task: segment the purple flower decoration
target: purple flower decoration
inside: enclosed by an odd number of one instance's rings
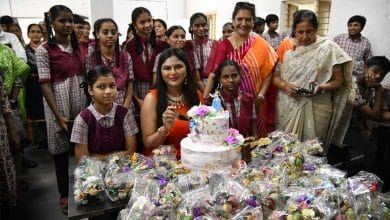
[[[153,168],[153,160],[151,159],[146,159],[145,163],[149,169],[152,168]]]
[[[236,137],[232,136],[228,136],[224,138],[224,141],[229,145],[235,144],[239,142],[238,141]]]
[[[314,171],[316,168],[317,167],[313,164],[309,163],[305,163],[303,166],[303,169],[309,171]]]
[[[305,201],[309,198],[305,195],[300,195],[295,201],[296,203],[300,203]]]
[[[207,116],[210,110],[209,109],[206,105],[202,105],[197,109],[196,110],[195,114],[200,117],[204,117]]]
[[[197,206],[193,208],[193,217],[197,217],[202,216],[201,208],[198,206]]]
[[[167,180],[163,175],[159,174],[158,176],[157,174],[157,177],[159,181],[159,185],[162,186],[166,185],[168,181]]]
[[[159,201],[154,199],[151,199],[151,201],[152,201],[154,205],[159,206],[161,205]]]
[[[256,198],[254,196],[250,196],[246,201],[247,205],[253,207],[253,208],[257,207]]]
[[[283,146],[282,145],[278,145],[275,149],[275,151],[281,153],[283,150]]]
[[[123,167],[122,172],[127,173],[131,170],[130,169],[128,166],[124,166],[126,167]]]

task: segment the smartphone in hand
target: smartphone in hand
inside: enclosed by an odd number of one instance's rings
[[[309,84],[309,88],[307,89],[302,87],[298,87],[296,91],[298,93],[296,94],[307,95],[313,95],[315,91],[316,82],[312,82],[310,83]]]

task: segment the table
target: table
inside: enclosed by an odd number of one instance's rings
[[[68,212],[68,219],[74,220],[78,219],[96,217],[111,212],[118,212],[124,208],[127,204],[127,201],[116,202],[112,202],[105,196],[103,201],[92,201],[85,205],[77,205],[74,200],[73,191],[74,181],[74,177],[72,174],[69,179],[69,183]]]

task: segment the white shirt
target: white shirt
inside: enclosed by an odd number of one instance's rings
[[[19,41],[16,35],[15,35],[11,33],[5,32],[0,29],[0,43],[5,45],[8,44],[18,57],[22,59],[27,63],[27,59],[25,51],[22,45]]]

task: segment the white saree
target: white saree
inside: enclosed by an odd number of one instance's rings
[[[331,142],[332,143],[341,147],[347,129],[349,125],[354,97],[354,91],[352,88],[352,59],[334,42],[318,36],[316,42],[310,45],[297,47],[295,50],[288,50],[284,55],[281,67],[281,77],[285,82],[294,83],[298,86],[305,88],[309,88],[309,83],[314,81],[320,84],[326,83],[331,79],[333,66],[337,64],[342,64],[343,68],[345,82],[342,88],[336,91],[332,92],[319,93],[314,96],[309,98],[303,97],[290,97],[280,90],[277,99],[277,127],[288,132],[295,133],[302,140],[312,139],[317,137],[323,142],[325,154]]]

